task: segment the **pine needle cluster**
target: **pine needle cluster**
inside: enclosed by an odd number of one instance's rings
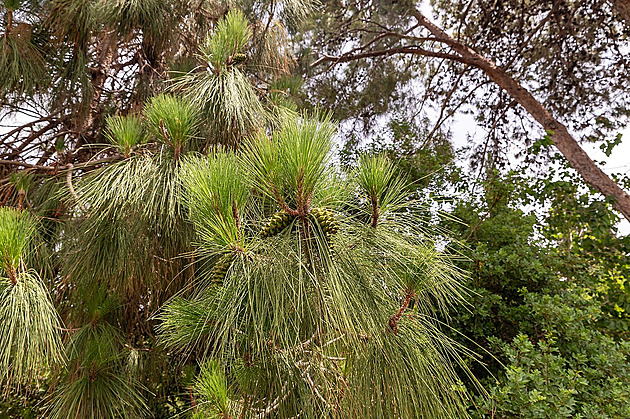
[[[17,208],[0,208],[0,385],[15,388],[39,381],[50,385],[44,411],[50,418],[139,418],[151,415],[236,418],[289,417],[451,418],[465,416],[462,387],[456,370],[466,372],[460,348],[442,333],[434,318],[462,300],[461,275],[413,210],[417,204],[407,195],[407,183],[383,156],[363,157],[355,170],[343,170],[334,164],[335,125],[330,118],[297,113],[288,92],[299,89],[300,81],[285,75],[293,63],[286,42],[287,29],[305,16],[311,3],[303,0],[241,4],[243,11],[201,1],[200,12],[178,9],[179,2],[148,0],[92,1],[50,0],[42,13],[40,3],[4,0],[6,10],[20,10],[46,29],[9,23],[0,42],[0,96],[36,94],[50,89],[49,105],[64,112],[63,125],[82,129],[76,150],[67,149],[69,132],[56,136],[46,149],[59,160],[46,181],[26,173],[12,176],[3,189],[3,203]],[[166,71],[167,57],[187,69],[169,82],[172,89],[141,100],[140,84],[148,86]],[[128,63],[139,66],[138,76],[95,84]],[[107,97],[110,87],[120,84],[139,88],[133,95]],[[78,163],[74,158],[92,147],[107,158]],[[118,110],[117,101],[135,101],[133,106]],[[55,70],[44,76],[42,61]]]
[[[436,248],[436,244],[417,224],[417,220],[404,210],[409,201],[397,197],[405,181],[395,176],[391,164],[381,157],[363,160],[356,172],[346,175],[352,179],[345,200],[324,193],[341,187],[330,160],[334,127],[329,121],[298,118],[271,137],[261,135],[247,143],[243,153],[226,152],[186,162],[180,177],[201,252],[217,263],[207,273],[210,277],[192,298],[178,298],[167,305],[161,316],[160,330],[164,343],[187,354],[203,352],[206,361],[193,389],[200,401],[196,408],[197,417],[259,417],[267,415],[281,417],[461,417],[464,413],[462,387],[454,368],[464,368],[459,348],[441,332],[432,317],[461,299],[460,274]],[[372,197],[378,197],[376,223],[349,209],[361,204],[352,203],[355,194],[363,194],[366,213],[373,214]]]
[[[27,268],[26,262],[29,252],[33,251],[33,243],[36,232],[35,220],[29,213],[0,206],[0,342],[0,384],[4,386],[8,384],[28,384],[40,374],[46,373],[48,368],[63,364],[64,360],[61,343],[60,320],[46,287],[36,272]]]

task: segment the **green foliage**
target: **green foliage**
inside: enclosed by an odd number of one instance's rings
[[[9,178],[9,182],[19,193],[25,193],[30,189],[33,184],[34,177],[27,173],[22,173],[16,172],[11,174]]]
[[[283,0],[279,12],[280,17],[282,21],[286,22],[287,26],[295,30],[299,24],[303,22],[313,10],[318,3],[312,0]]]
[[[226,376],[219,362],[215,361],[208,361],[201,366],[201,370],[195,383],[193,389],[198,400],[196,410],[205,413],[203,417],[209,416],[220,417],[229,417],[232,411],[228,385]]]
[[[123,348],[123,338],[118,330],[110,323],[115,317],[119,304],[102,289],[83,289],[83,301],[78,304],[76,318],[88,322],[73,333],[66,347],[66,351],[69,362],[65,378],[48,400],[47,413],[51,418],[64,418],[70,411],[78,418],[90,418],[143,417],[147,411],[137,375],[137,369],[132,365],[126,365],[125,352]]]
[[[28,384],[40,374],[46,373],[46,368],[58,366],[64,362],[59,331],[61,323],[45,286],[37,273],[27,269],[25,262],[34,248],[33,243],[36,232],[35,220],[29,213],[4,207],[0,207],[0,274],[0,338],[3,343],[0,348],[0,382],[3,386],[9,384]]]
[[[456,157],[441,124],[466,98],[456,87],[483,84],[478,72],[397,55],[313,75],[309,47],[323,51],[324,36],[343,36],[326,46],[328,55],[365,44],[384,49],[413,38],[378,35],[383,27],[409,29],[409,3],[348,5],[341,15],[335,2],[323,2],[319,19],[300,34],[296,25],[312,5],[302,0],[241,2],[242,13],[229,4],[147,0],[23,2],[4,0],[5,7],[19,10],[0,41],[0,92],[11,107],[36,111],[44,118],[7,139],[9,160],[60,166],[31,169],[2,181],[1,204],[32,209],[42,220],[23,212],[0,208],[0,343],[0,378],[7,396],[0,404],[0,415],[94,418],[125,417],[467,417],[627,417],[628,387],[629,240],[618,238],[610,202],[594,198],[575,178],[560,172],[533,181],[515,172],[504,179],[488,168],[483,186],[460,175],[464,170],[445,166]],[[470,18],[485,30],[471,32],[465,24],[460,35],[503,64],[511,61],[505,40],[569,39],[574,35],[551,36],[546,25],[572,11],[583,17],[589,9],[600,22],[604,3],[556,4],[557,17],[543,3],[519,5],[525,22],[544,22],[534,39],[528,29],[502,34],[484,9]],[[338,118],[355,118],[369,129],[390,118],[376,142],[345,171],[335,165],[335,127],[327,117],[317,120],[299,112],[304,103],[328,104]],[[607,104],[609,88],[584,90],[576,68],[567,78],[578,92],[564,114],[582,117],[575,99]],[[491,89],[469,96],[497,105],[478,117],[494,129],[515,115],[502,113],[502,98]],[[525,45],[525,56],[508,69],[526,81],[547,60]],[[440,213],[428,193],[468,192],[444,205],[459,222]],[[422,112],[447,95],[436,127],[423,127]],[[591,61],[622,86],[624,65],[606,67],[595,57]],[[362,134],[354,128],[342,160],[357,155]],[[616,109],[612,120],[598,119],[603,129],[612,129],[623,111]],[[163,94],[169,69],[176,70],[170,94]],[[295,62],[288,39],[295,39],[303,49]],[[445,2],[440,12],[459,17],[460,9]],[[306,79],[288,74],[295,63],[303,67]],[[535,143],[531,151],[543,152],[548,139]],[[421,74],[428,75],[423,86],[409,81]],[[539,79],[556,86],[548,70]],[[55,169],[73,162],[71,173]],[[479,389],[471,369],[489,391]],[[505,17],[518,7],[505,3]],[[465,299],[469,309],[452,310]],[[620,140],[605,143],[606,154]],[[602,40],[587,31],[584,40]],[[563,103],[551,94],[547,104]],[[413,116],[401,111],[413,103]],[[308,85],[308,100],[299,90]],[[24,152],[13,153],[24,140]],[[456,27],[446,16],[443,24]]]
[[[209,313],[216,305],[216,301],[213,301],[212,292],[204,292],[194,299],[185,299],[180,297],[174,298],[165,305],[162,310],[159,330],[163,332],[161,338],[163,343],[168,347],[177,348],[183,351],[192,351],[194,348],[211,346],[208,336],[213,330],[215,326],[215,322],[211,319]]]
[[[199,113],[192,103],[172,95],[159,95],[149,100],[144,110],[149,130],[158,141],[168,145],[175,151],[175,161],[181,153],[190,150],[199,133]]]
[[[474,370],[490,391],[490,398],[477,400],[473,416],[528,417],[624,417],[628,415],[626,404],[618,401],[625,399],[630,377],[627,342],[615,340],[627,326],[627,321],[609,308],[617,295],[604,286],[612,275],[623,282],[624,274],[618,269],[626,264],[626,256],[619,252],[627,240],[611,235],[613,226],[606,209],[591,200],[576,198],[577,184],[559,181],[520,179],[513,175],[508,181],[493,177],[485,186],[485,197],[480,203],[459,204],[455,212],[471,226],[460,225],[462,236],[471,244],[467,253],[471,259],[465,266],[470,269],[473,311],[456,315],[454,325],[471,339],[469,346],[474,348],[476,343],[489,351],[485,358],[493,377],[479,369]],[[535,230],[538,222],[534,214],[527,215],[512,206],[517,199],[542,199],[542,192],[547,197],[558,197],[540,230]],[[547,191],[539,186],[546,183]],[[541,231],[547,239],[541,240]]]
[[[394,212],[404,207],[405,203],[407,184],[405,180],[397,175],[395,166],[391,163],[382,155],[364,156],[359,159],[359,164],[356,171],[357,183],[362,191],[368,199],[368,212],[371,216],[373,226],[377,225],[381,213]]]
[[[241,214],[245,209],[245,205],[251,193],[236,155],[232,152],[217,152],[207,158],[194,156],[185,160],[182,165],[180,176],[184,191],[184,200],[188,203],[195,226],[200,239],[208,251],[221,252],[233,248],[241,248],[245,246],[243,239],[243,227],[240,220]]]
[[[275,105],[272,110],[277,113],[274,119],[278,120],[281,125],[284,120],[292,114],[286,114],[286,110],[297,112],[299,108],[297,95],[300,91],[303,85],[303,81],[302,78],[295,76],[286,76],[277,78],[271,83],[269,91],[268,100]]]
[[[7,98],[13,95],[19,97],[24,94],[33,95],[35,91],[46,83],[46,76],[44,64],[44,57],[38,46],[32,42],[32,29],[31,25],[25,24],[21,24],[13,28],[11,32],[0,37],[0,97]]]
[[[64,362],[59,329],[61,324],[57,313],[46,288],[36,273],[32,271],[21,271],[12,279],[0,278],[0,337],[3,344],[0,348],[0,382],[4,385],[8,382],[13,382],[26,384],[39,375],[46,372],[46,368],[57,367]]]
[[[112,116],[107,118],[106,125],[106,136],[109,141],[116,146],[121,154],[128,158],[134,148],[146,142],[146,136],[142,120],[138,116],[132,115],[126,116]]]
[[[47,385],[32,385],[29,387],[28,400],[25,400],[24,393],[22,390],[15,386],[12,387],[6,386],[0,401],[0,416],[4,418],[35,419],[42,417],[42,409],[43,401],[46,395]]]
[[[571,171],[561,165],[550,167],[549,177],[528,178],[521,172],[512,172],[503,177],[489,168],[482,183],[474,182],[455,169],[458,181],[451,186],[458,195],[474,190],[480,192],[458,200],[450,211],[455,218],[442,218],[442,223],[461,240],[449,243],[466,257],[457,260],[458,266],[469,273],[466,284],[470,306],[449,316],[453,329],[445,330],[455,340],[480,355],[480,364],[472,356],[468,361],[475,375],[489,392],[473,398],[469,410],[473,417],[537,418],[548,417],[624,417],[628,415],[626,399],[629,379],[626,305],[628,265],[628,238],[617,236],[616,225],[618,219],[611,210],[610,203],[592,194]],[[407,173],[415,173],[413,156],[395,162],[399,168],[412,167]],[[433,187],[429,184],[417,183],[420,196]],[[451,169],[446,167],[444,175],[449,178]],[[469,391],[476,393],[475,387],[468,385]],[[523,208],[536,209],[527,214]]]
[[[182,91],[192,104],[202,109],[205,115],[210,121],[211,134],[217,137],[218,142],[228,145],[238,145],[242,137],[255,131],[265,124],[267,117],[260,101],[252,85],[242,71],[238,68],[236,59],[241,56],[251,36],[247,20],[241,12],[232,11],[227,14],[224,19],[220,20],[215,31],[200,50],[200,59],[207,68],[198,68],[174,80],[174,89]]]
[[[138,418],[144,416],[144,405],[136,389],[130,386],[126,379],[118,374],[102,368],[91,374],[85,373],[60,388],[60,395],[51,404],[49,417],[56,419],[67,418],[67,412],[72,412],[79,418],[94,419],[106,417],[114,418],[119,417]]]
[[[359,154],[382,155],[396,163],[395,167],[397,172],[405,175],[408,179],[412,180],[415,187],[435,192],[440,197],[443,193],[444,185],[458,182],[459,171],[452,164],[455,157],[455,153],[447,135],[439,131],[433,133],[427,128],[428,120],[417,123],[396,117],[389,122],[384,133],[375,138],[364,146],[360,146],[359,139],[354,133],[347,140],[341,152],[341,157],[345,164],[351,166],[358,160]]]
[[[103,1],[98,3],[98,10],[101,15],[103,20],[111,25],[116,27],[122,36],[129,36],[135,28],[143,30],[143,36],[150,38],[153,40],[166,38],[166,34],[173,29],[171,28],[173,17],[173,4],[167,1],[155,0],[119,0],[115,1]]]
[[[266,116],[263,107],[246,77],[241,71],[234,67],[216,74],[209,72],[191,72],[176,81],[175,86],[184,92],[194,105],[200,107],[211,122],[211,131],[221,143],[233,145],[237,145],[240,137],[252,132],[258,127],[264,125]]]
[[[301,414],[311,417],[390,417],[402,414],[406,417],[449,417],[465,415],[462,404],[465,393],[454,369],[458,364],[464,371],[459,346],[438,330],[431,317],[438,310],[445,310],[462,297],[458,271],[435,248],[435,242],[425,234],[419,234],[414,216],[393,213],[374,228],[361,219],[315,205],[316,190],[337,182],[330,163],[333,127],[329,122],[301,118],[286,126],[270,138],[261,136],[247,143],[239,160],[229,153],[213,155],[208,161],[191,159],[184,162],[182,176],[192,221],[197,230],[200,249],[223,246],[225,233],[216,227],[218,219],[236,223],[232,203],[239,202],[239,223],[245,226],[240,243],[248,243],[216,261],[208,275],[214,278],[219,270],[224,278],[203,284],[192,298],[178,298],[169,303],[161,314],[160,333],[165,344],[185,354],[200,353],[213,361],[203,370],[194,388],[200,398],[200,410],[209,409],[208,415],[255,417],[262,412],[285,417]],[[271,227],[261,222],[268,206],[281,210],[277,222],[294,221],[280,234],[260,234]],[[385,188],[403,182],[392,174],[387,179]],[[339,207],[350,208],[347,201]],[[274,231],[283,229],[274,223]]]
[[[21,6],[24,1],[22,0],[3,0],[3,4],[6,9],[10,11],[14,11],[20,8]]]
[[[309,206],[318,189],[329,180],[331,174],[329,165],[332,149],[332,139],[335,128],[328,118],[319,121],[302,118],[295,122],[287,124],[269,138],[265,135],[260,135],[246,144],[243,156],[244,161],[251,176],[251,181],[260,193],[274,201],[284,210],[288,208],[303,214],[308,211]]]
[[[74,41],[76,47],[85,52],[91,33],[97,30],[101,23],[100,15],[95,1],[71,0],[52,0],[49,4],[50,11],[48,15],[47,24],[60,39],[68,38]]]
[[[208,40],[201,52],[205,58],[209,58],[209,63],[215,72],[219,73],[222,69],[234,64],[237,55],[246,53],[247,49],[247,45],[252,36],[248,21],[244,15],[240,10],[232,10],[226,14],[224,18],[219,21],[213,34]]]
[[[466,373],[461,347],[439,330],[434,318],[462,300],[461,273],[412,210],[418,203],[406,196],[405,183],[385,160],[365,160],[357,172],[378,171],[366,177],[336,167],[333,153],[336,127],[327,116],[318,120],[299,113],[301,79],[288,75],[295,62],[288,42],[311,5],[304,0],[242,2],[243,13],[229,4],[146,0],[94,1],[54,0],[20,4],[19,22],[8,28],[4,38],[27,36],[41,56],[41,74],[33,78],[27,65],[13,66],[7,92],[16,97],[16,108],[35,112],[43,118],[9,135],[11,161],[38,163],[2,185],[2,204],[31,209],[42,217],[31,237],[14,239],[1,226],[20,227],[20,214],[0,221],[0,237],[7,248],[0,295],[1,339],[9,344],[0,349],[1,379],[8,393],[41,388],[47,399],[31,410],[24,392],[24,415],[85,418],[201,416],[282,417],[465,417],[465,394],[457,368]],[[372,191],[384,215],[374,227],[357,214],[357,202],[368,203]],[[170,66],[187,72],[172,81],[170,94],[162,93]],[[2,175],[20,166],[3,163]],[[14,414],[13,396],[5,404]]]
[[[3,269],[5,279],[20,268],[21,262],[28,256],[29,250],[32,250],[33,239],[35,235],[36,231],[35,221],[29,213],[10,208],[0,207],[0,265]]]
[[[157,152],[149,155],[134,155],[127,160],[111,165],[91,174],[77,189],[82,205],[88,212],[88,216],[68,225],[67,231],[72,233],[63,242],[61,271],[71,281],[89,289],[105,285],[126,303],[126,321],[121,323],[122,327],[150,331],[151,325],[145,321],[138,322],[139,312],[144,316],[185,285],[188,277],[183,273],[188,263],[187,259],[179,256],[190,250],[192,235],[191,227],[183,218],[185,210],[180,200],[179,166],[174,160],[174,154],[169,152]]]
[[[519,334],[513,341],[499,344],[500,353],[507,358],[505,377],[490,389],[491,398],[482,402],[477,415],[483,417],[491,412],[501,417],[555,417],[559,418],[592,417],[604,418],[625,417],[630,414],[629,406],[625,401],[630,395],[630,368],[627,361],[630,351],[627,341],[617,342],[598,329],[597,323],[602,314],[597,301],[588,289],[570,288],[555,295],[542,295],[524,291],[525,303],[531,310],[532,317],[531,321],[540,327],[537,338]]]

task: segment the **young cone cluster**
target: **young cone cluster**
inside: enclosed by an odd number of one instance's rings
[[[212,268],[210,276],[211,283],[216,284],[221,284],[225,278],[229,269],[231,266],[235,258],[233,253],[229,253],[224,255],[219,258]]]

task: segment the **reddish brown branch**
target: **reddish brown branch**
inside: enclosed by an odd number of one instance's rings
[[[367,58],[386,57],[402,54],[414,54],[438,58],[443,58],[465,63],[461,56],[440,52],[432,51],[416,46],[404,46],[406,47],[390,48],[354,54],[346,54],[339,56],[333,56],[325,55],[321,57],[312,64],[311,67],[315,67],[325,62],[331,62],[334,64],[349,62]]]
[[[48,172],[55,172],[62,170],[69,169],[71,166],[75,169],[86,169],[106,163],[116,162],[122,160],[123,156],[114,156],[97,160],[92,160],[87,162],[74,165],[69,164],[67,165],[59,165],[55,164],[48,166],[39,165],[16,161],[10,160],[0,160],[0,165],[22,167],[26,169],[31,169],[35,171]]]
[[[270,185],[272,190],[272,192],[279,206],[288,214],[295,217],[299,215],[298,211],[290,208],[282,196],[276,188],[275,185]]]
[[[391,317],[388,323],[389,328],[396,334],[397,334],[399,322],[404,312],[408,307],[415,293],[409,288],[406,293],[405,298],[399,309],[396,314]]]
[[[8,266],[7,269],[7,273],[10,281],[12,285],[16,285],[17,284],[18,276],[17,270],[12,266]]]
[[[8,37],[10,33],[12,25],[13,19],[13,11],[10,9],[8,9],[7,12],[7,22],[5,32],[5,37]]]
[[[110,75],[110,71],[118,56],[118,39],[115,30],[109,30],[102,34],[99,44],[100,50],[97,55],[96,60],[96,67],[93,72],[92,83],[92,95],[86,107],[88,111],[87,116],[85,117],[77,130],[81,136],[77,142],[76,147],[79,148],[90,136],[94,134],[95,124],[100,111],[101,99],[105,85]]]
[[[377,227],[380,216],[380,210],[378,204],[378,196],[372,194],[371,199],[371,206],[372,210],[371,219],[371,225],[374,229],[375,228]]]

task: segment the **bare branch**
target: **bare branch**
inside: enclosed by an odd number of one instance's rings
[[[340,56],[334,56],[324,55],[310,65],[311,67],[315,67],[325,62],[330,62],[336,64],[359,60],[368,58],[385,57],[402,54],[413,54],[437,58],[444,58],[465,63],[467,62],[461,57],[457,55],[427,50],[417,46],[407,46],[405,47],[391,48],[354,54],[344,54]]]

